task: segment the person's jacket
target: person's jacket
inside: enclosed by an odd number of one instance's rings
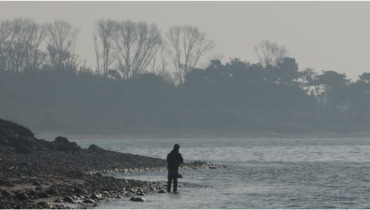
[[[172,150],[167,156],[167,158],[168,168],[177,169],[179,168],[179,165],[183,163],[183,158],[181,154],[177,151],[176,150]]]

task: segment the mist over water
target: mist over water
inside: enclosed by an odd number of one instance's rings
[[[263,138],[259,139],[171,139],[163,140],[157,139],[127,140],[76,140],[79,145],[86,147],[92,143],[96,144],[106,149],[154,157],[165,158],[175,142],[181,145],[180,151],[186,161],[200,160],[228,165],[231,167],[221,169],[179,170],[184,177],[180,180],[179,195],[150,193],[145,197],[146,203],[136,203],[123,199],[101,203],[97,208],[370,208],[370,203],[367,199],[370,195],[370,168],[369,164],[370,156],[370,139],[358,138],[305,139],[301,138],[293,139],[276,139]],[[112,176],[151,181],[166,181],[167,171],[162,171],[117,174]]]

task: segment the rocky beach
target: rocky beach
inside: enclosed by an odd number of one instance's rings
[[[157,193],[166,188],[166,182],[141,181],[121,178],[115,178],[106,174],[118,172],[123,173],[133,171],[156,170],[166,170],[166,160],[125,153],[109,151],[92,144],[88,149],[83,149],[75,143],[64,137],[56,137],[54,141],[48,141],[36,138],[32,131],[20,125],[0,119],[0,208],[4,209],[23,208],[87,208],[98,205],[100,201],[111,199],[125,199],[133,201],[145,201],[144,195],[149,192]],[[182,169],[214,168],[219,166],[200,161],[182,164]]]

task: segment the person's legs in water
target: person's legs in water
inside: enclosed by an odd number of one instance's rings
[[[176,168],[173,172],[173,192],[176,193],[177,191],[178,181],[177,183],[178,175],[178,171]]]
[[[171,189],[172,181],[174,178],[175,173],[174,172],[175,170],[171,168],[169,168],[168,171],[168,177],[167,188],[167,192],[171,192]]]
[[[168,177],[167,188],[167,192],[171,192],[171,191],[172,179],[173,181],[173,192],[176,192],[177,190],[177,182],[178,170],[176,169],[169,169],[168,172]]]
[[[177,177],[173,179],[173,192],[176,193],[177,192],[177,188],[178,184],[177,181]]]
[[[171,192],[171,188],[172,178],[168,178],[167,187],[167,192]]]

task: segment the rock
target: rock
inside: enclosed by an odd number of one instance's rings
[[[99,193],[93,193],[91,196],[91,198],[97,200],[102,199],[102,195]]]
[[[67,208],[63,205],[60,205],[59,204],[55,205],[55,208],[58,209],[65,209]]]
[[[17,169],[17,166],[13,166],[9,167],[9,170],[12,170]]]
[[[46,191],[49,195],[55,195],[59,196],[59,194],[58,189],[57,189],[53,187],[49,187]]]
[[[132,197],[131,196],[130,201],[137,202],[145,202],[145,199],[142,197],[138,197],[134,198],[136,197]]]
[[[41,184],[39,182],[35,181],[32,183],[32,185],[37,186],[41,186]]]
[[[3,190],[2,193],[3,196],[6,197],[15,197],[15,194],[9,191],[5,190]]]
[[[21,204],[17,204],[14,208],[15,209],[24,209],[24,208]]]
[[[17,191],[16,196],[17,198],[22,201],[25,200],[29,199],[28,198],[28,195],[26,194],[22,191],[18,192]]]
[[[43,189],[41,186],[39,186],[35,188],[35,190],[40,191],[44,190]]]
[[[6,179],[0,179],[0,186],[2,186],[13,187],[14,186],[13,183]]]
[[[59,198],[58,198],[53,201],[56,203],[62,203],[63,201]]]
[[[85,203],[96,203],[92,200],[90,199],[86,199],[82,202]]]
[[[41,198],[49,198],[50,197],[46,192],[42,192],[38,194],[38,197]]]
[[[27,193],[27,194],[29,197],[29,199],[35,199],[39,198],[37,193],[33,190],[29,190]]]
[[[47,209],[51,209],[53,207],[50,203],[42,201],[43,202],[38,202],[36,205],[36,207],[41,209],[42,208]]]
[[[140,191],[136,193],[136,195],[141,196],[145,196],[145,193],[141,191]]]
[[[53,142],[53,143],[58,144],[68,144],[66,145],[70,144],[70,142],[67,138],[59,136],[57,137],[56,138]]]
[[[93,144],[89,146],[88,149],[89,150],[104,150],[98,146],[94,144]]]
[[[55,145],[55,149],[59,151],[79,151],[81,149],[77,144],[76,142],[70,142],[67,138],[59,136],[51,143],[54,145]]]
[[[75,204],[76,203],[71,197],[67,196],[65,198],[64,196],[63,202],[72,203],[70,204]]]
[[[94,174],[95,177],[99,177],[99,178],[103,177],[103,175],[99,173]]]
[[[157,192],[159,193],[166,193],[165,190],[162,189]]]
[[[75,187],[74,190],[74,192],[80,194],[86,193],[88,192],[84,189],[78,188],[80,187]]]

